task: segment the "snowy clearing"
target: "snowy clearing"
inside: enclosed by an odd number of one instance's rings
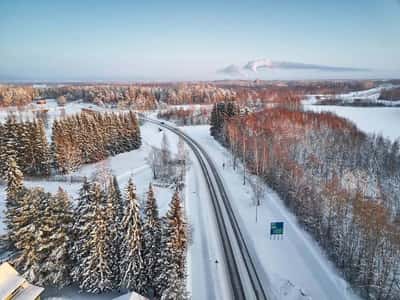
[[[317,112],[321,112],[325,111],[332,112],[351,121],[361,130],[367,133],[374,134],[381,134],[385,137],[393,141],[400,138],[399,122],[400,118],[400,107],[355,107],[345,106],[323,105],[304,105],[305,109]]]

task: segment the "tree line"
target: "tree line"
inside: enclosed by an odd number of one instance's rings
[[[380,93],[379,99],[393,101],[400,101],[400,87],[397,87],[393,88],[383,89]]]
[[[38,91],[31,86],[5,85],[0,85],[0,107],[13,106],[22,106],[31,103],[34,98],[38,95]]]
[[[239,158],[249,171],[261,177],[277,191],[289,209],[295,213],[299,221],[314,237],[347,279],[360,294],[368,299],[400,299],[400,280],[398,273],[400,266],[400,164],[399,141],[391,142],[381,136],[367,135],[361,132],[351,122],[330,113],[317,113],[277,108],[267,109],[260,112],[248,114],[229,113],[225,103],[215,107],[211,121],[211,134],[223,144],[230,148],[234,162]]]
[[[128,108],[142,110],[157,108],[156,98],[152,89],[145,87],[130,85],[120,85],[122,84],[108,85],[100,84],[96,85],[92,85],[77,85],[51,86],[38,89],[38,93],[42,98],[63,99],[62,102],[80,100],[102,106],[117,106],[121,108]]]
[[[33,121],[17,122],[15,118],[11,116],[6,121],[4,124],[0,124],[0,177],[4,178],[6,169],[6,165],[9,158],[15,159],[21,170],[25,174],[31,176],[46,176],[50,174],[51,168],[51,155],[45,131],[44,125],[41,119],[37,119]]]
[[[57,120],[53,123],[51,148],[53,153],[54,166],[57,171],[61,173],[68,173],[76,169],[83,164],[96,162],[105,159],[106,157],[140,148],[141,143],[140,128],[136,116],[133,112],[125,113],[103,113],[91,111],[92,112],[83,112]]]
[[[0,124],[0,179],[5,177],[6,164],[9,158],[14,158],[24,175],[33,176],[48,176],[54,173],[68,173],[76,169],[83,164],[96,162],[117,154],[139,148],[141,144],[140,127],[134,112],[122,113],[103,113],[91,111],[65,117],[54,121],[53,125],[50,146],[47,139],[45,127],[42,119],[38,118],[31,121],[18,121],[11,115],[4,124]]]
[[[99,105],[112,106],[117,106],[123,108],[130,108],[140,110],[144,110],[155,109],[159,103],[176,104],[192,104],[215,103],[221,101],[233,100],[235,97],[235,92],[229,89],[221,88],[212,84],[190,83],[175,84],[171,83],[165,84],[162,83],[133,85],[121,84],[74,84],[58,86],[54,85],[49,85],[40,87],[36,87],[28,85],[21,86],[9,85],[0,86],[0,106],[9,106],[13,105],[22,106],[30,103],[35,99],[45,98],[50,99],[59,99],[61,103],[65,104],[65,101],[70,101],[81,100]]]
[[[60,188],[55,194],[46,193],[42,188],[26,188],[23,183],[23,176],[14,159],[10,158],[7,168],[6,213],[7,235],[10,249],[14,250],[15,256],[12,262],[13,266],[29,281],[42,286],[60,288],[73,284],[78,286],[83,292],[100,293],[116,290],[128,290],[159,299],[171,300],[176,299],[187,299],[185,280],[186,275],[185,262],[187,243],[187,229],[179,193],[175,191],[168,211],[164,217],[160,217],[152,186],[150,185],[144,207],[140,208],[135,186],[131,177],[123,193],[120,191],[116,177],[107,176],[102,180],[84,180],[74,207],[68,194]]]

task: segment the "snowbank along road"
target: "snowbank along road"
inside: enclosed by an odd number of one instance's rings
[[[220,239],[224,254],[233,299],[238,300],[250,299],[265,300],[270,300],[258,275],[254,264],[235,216],[223,184],[221,179],[210,157],[198,143],[177,128],[155,120],[147,118],[141,115],[140,118],[144,120],[165,128],[182,137],[194,153],[199,162],[208,187],[217,222]]]

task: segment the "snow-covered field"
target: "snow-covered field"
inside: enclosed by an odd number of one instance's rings
[[[363,132],[374,134],[381,134],[393,141],[400,138],[400,132],[399,128],[400,120],[400,107],[391,107],[392,101],[380,100],[378,99],[381,89],[395,86],[386,84],[375,88],[363,91],[358,91],[345,94],[336,95],[336,99],[341,99],[350,103],[356,99],[367,99],[373,102],[382,103],[389,106],[383,107],[360,107],[329,105],[316,105],[317,100],[316,96],[327,97],[322,95],[308,95],[306,99],[303,102],[305,109],[319,112],[324,111],[332,112],[340,116],[348,119],[357,125]]]
[[[305,109],[319,112],[324,111],[329,111],[348,119],[357,125],[358,128],[367,133],[376,134],[381,134],[393,141],[396,139],[400,138],[400,107],[354,107],[344,106],[322,105],[304,105]]]
[[[331,99],[333,98],[350,104],[356,101],[361,99],[369,103],[374,104],[380,104],[388,106],[400,105],[399,101],[392,101],[384,99],[379,99],[380,93],[383,89],[398,87],[398,85],[387,84],[383,84],[379,86],[371,89],[346,93],[342,94],[332,95],[307,95],[305,101],[304,99],[304,104],[316,104],[318,101],[317,96],[320,100],[325,99]]]

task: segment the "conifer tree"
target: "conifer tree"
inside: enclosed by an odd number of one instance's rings
[[[8,239],[11,244],[11,248],[16,240],[15,232],[17,228],[17,224],[15,219],[18,212],[18,210],[21,205],[21,198],[24,190],[23,183],[23,174],[19,169],[14,159],[15,158],[10,157],[7,164],[6,175],[7,184],[6,191],[6,201],[5,222],[7,226],[7,231]]]
[[[71,274],[74,282],[81,283],[83,278],[82,276],[83,270],[83,260],[89,255],[90,249],[87,242],[89,240],[93,219],[94,204],[92,184],[85,178],[85,179],[79,192],[79,196],[77,200],[77,204],[74,213],[74,221],[72,234],[73,236],[73,243],[70,255],[73,261],[73,268]]]
[[[132,129],[132,138],[134,143],[133,145],[133,149],[136,149],[140,147],[141,145],[141,138],[139,122],[134,112],[130,111],[129,113],[130,125]]]
[[[187,242],[187,227],[182,210],[181,203],[178,191],[177,190],[174,194],[170,204],[170,207],[165,218],[165,224],[162,241],[162,254],[161,259],[163,268],[163,272],[161,273],[159,278],[160,288],[159,294],[163,295],[165,290],[173,287],[177,289],[179,285],[176,285],[175,281],[179,278],[184,284],[185,272],[185,262]]]
[[[118,182],[117,177],[114,175],[112,178],[112,187],[113,185],[112,192],[113,194],[112,199],[114,199],[114,202],[117,209],[117,222],[121,221],[124,213],[125,202],[123,197],[122,196],[120,188]]]
[[[28,153],[29,149],[30,140],[29,127],[29,122],[20,122],[15,124],[15,138],[14,149],[16,153],[15,159],[22,172],[29,174],[29,165],[28,165],[30,153]]]
[[[0,158],[5,164],[3,167],[3,172],[5,172],[7,167],[7,161],[11,158],[13,158],[16,162],[18,161],[17,154],[17,132],[18,132],[16,123],[13,117],[9,116],[3,127],[2,150],[0,154]]]
[[[146,291],[150,295],[157,292],[159,284],[158,280],[162,271],[162,266],[160,265],[161,259],[161,240],[162,232],[158,209],[152,186],[150,183],[146,202],[144,209],[144,221],[143,230],[144,240],[143,257],[145,268]]]
[[[105,196],[99,184],[94,183],[93,188],[93,198],[94,208],[90,223],[85,226],[90,230],[89,239],[85,243],[84,247],[89,250],[88,256],[84,257],[82,263],[82,282],[80,282],[80,289],[93,293],[99,293],[111,290],[113,287],[113,272],[112,268],[113,264],[111,247],[108,235],[107,222],[107,210],[105,204]]]
[[[42,262],[44,253],[38,238],[42,230],[49,230],[44,223],[45,223],[41,209],[47,205],[51,195],[45,192],[40,188],[34,188],[24,193],[24,194],[21,200],[21,205],[17,211],[17,216],[15,217],[16,231],[15,247],[17,248],[18,257],[12,263],[25,279],[33,283],[42,283]]]
[[[57,192],[52,198],[49,204],[44,210],[45,214],[44,226],[39,237],[40,251],[43,252],[42,274],[42,284],[46,286],[54,286],[60,288],[66,286],[71,282],[70,278],[71,262],[69,254],[69,250],[71,246],[72,220],[72,209],[68,195],[63,189],[59,188]],[[47,210],[50,214],[46,214]]]
[[[35,165],[35,175],[42,175],[46,176],[50,174],[50,153],[49,146],[47,140],[44,126],[43,121],[39,120],[34,122],[33,126],[34,130],[34,151],[32,154],[36,158],[34,159]]]
[[[106,217],[108,236],[110,247],[112,262],[112,267],[113,279],[114,287],[119,287],[120,277],[120,251],[121,243],[123,232],[121,229],[122,213],[119,212],[122,210],[122,199],[120,191],[116,177],[112,175],[109,179],[107,194],[106,205],[107,212]]]
[[[140,215],[138,200],[136,194],[136,189],[131,177],[126,188],[126,205],[122,222],[122,232],[124,232],[124,236],[121,247],[121,286],[130,290],[133,290],[139,293],[145,293],[145,277],[143,259],[142,255],[143,241],[142,225]]]

